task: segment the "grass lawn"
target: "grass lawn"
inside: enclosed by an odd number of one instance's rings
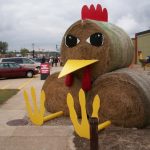
[[[12,97],[12,96],[17,94],[19,90],[17,89],[0,89],[0,104],[4,103],[5,101]]]

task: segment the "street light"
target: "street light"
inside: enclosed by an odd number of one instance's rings
[[[56,51],[58,51],[59,53],[60,49],[59,47],[61,46],[56,44]]]
[[[34,57],[34,53],[35,53],[34,49],[34,45],[36,44],[32,43],[33,55],[33,59]]]
[[[15,51],[15,58],[16,56],[16,49]]]

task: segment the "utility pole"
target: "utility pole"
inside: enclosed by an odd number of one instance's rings
[[[56,43],[56,51],[60,51],[59,46],[61,45],[57,45]]]

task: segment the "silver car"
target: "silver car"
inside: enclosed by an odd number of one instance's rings
[[[21,65],[22,66],[30,68],[35,68],[40,69],[40,63],[38,63],[28,58],[24,57],[12,57],[8,58],[2,58],[1,57],[0,62],[14,62]]]

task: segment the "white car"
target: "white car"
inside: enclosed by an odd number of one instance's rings
[[[35,68],[40,69],[40,64],[42,63],[38,63],[28,58],[24,57],[11,57],[9,58],[2,58],[1,57],[0,62],[14,62],[21,65],[22,66],[30,68]]]

